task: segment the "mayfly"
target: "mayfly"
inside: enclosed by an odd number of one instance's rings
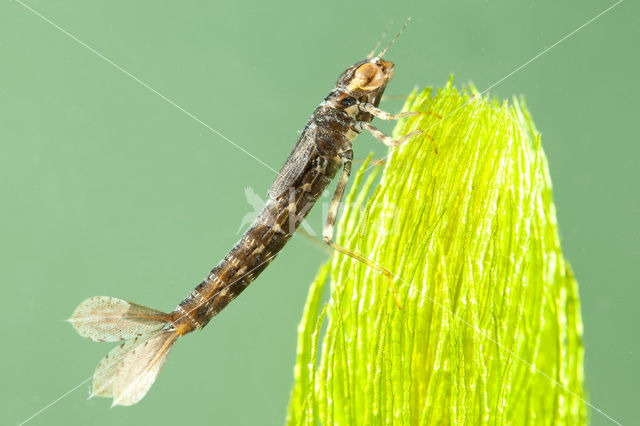
[[[386,135],[370,123],[375,116],[386,121],[420,114],[412,112],[391,114],[378,108],[381,97],[394,72],[394,64],[381,58],[402,31],[376,56],[371,53],[367,58],[352,65],[341,74],[334,87],[313,113],[268,192],[269,198],[264,208],[240,240],[198,286],[169,314],[127,301],[109,297],[93,297],[84,301],[77,307],[69,321],[81,336],[98,341],[123,341],[100,361],[93,375],[92,396],[113,397],[113,405],[132,405],[141,400],[151,387],[174,344],[181,337],[203,327],[246,288],[268,265],[289,240],[311,208],[341,169],[340,178],[333,196],[323,232],[323,240],[335,250],[361,261],[390,277],[390,271],[374,263],[364,256],[337,245],[332,239],[337,212],[350,174],[353,156],[352,142],[359,133],[366,131],[389,147],[395,147],[419,134],[418,130],[396,139]],[[390,278],[391,290],[399,306],[397,295]]]

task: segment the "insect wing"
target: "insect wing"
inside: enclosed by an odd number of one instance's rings
[[[93,375],[93,384],[91,393],[91,397],[97,396],[104,397],[113,397],[113,377],[118,368],[127,354],[136,348],[140,343],[145,341],[148,336],[143,336],[132,339],[120,344],[113,349],[99,362]]]
[[[268,193],[271,199],[275,199],[284,193],[288,188],[292,186],[297,179],[301,175],[312,158],[312,154],[315,149],[315,136],[316,130],[315,126],[308,126],[303,132],[292,150],[275,180],[270,188]]]
[[[91,340],[106,341],[128,340],[138,336],[161,330],[166,324],[169,318],[167,314],[141,305],[115,298],[102,296],[88,298],[80,304],[68,320],[80,335]]]
[[[179,336],[176,332],[165,331],[137,345],[133,350],[126,353],[112,377],[113,383],[113,406],[118,405],[128,406],[139,402],[146,394],[155,381],[173,346]]]

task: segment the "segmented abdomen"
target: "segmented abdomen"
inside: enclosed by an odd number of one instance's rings
[[[240,240],[200,284],[178,306],[172,314],[172,322],[181,335],[203,327],[228,304],[240,294],[269,264],[289,240],[304,218],[336,174],[342,164],[338,156],[329,157],[314,153],[308,166],[290,188],[275,199],[270,199],[260,214]]]

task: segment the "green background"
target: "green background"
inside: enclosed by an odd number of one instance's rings
[[[89,377],[100,359],[113,345],[83,341],[65,321],[79,302],[93,295],[110,295],[169,311],[184,298],[237,239],[241,218],[254,210],[244,197],[247,186],[264,198],[274,173],[13,0],[0,4],[0,269],[3,306],[0,316],[4,329],[0,365],[0,424],[17,424]],[[394,34],[409,15],[415,20],[385,57],[396,63],[396,76],[386,94],[406,95],[416,86],[443,85],[453,72],[458,85],[471,81],[482,91],[614,3],[610,1],[556,2],[471,1],[459,2],[285,2],[29,1],[30,6],[277,170],[306,120],[344,68],[365,56],[388,24]],[[626,425],[638,420],[640,346],[638,324],[640,240],[639,139],[635,124],[639,113],[638,6],[628,0],[491,90],[500,99],[523,93],[540,131],[549,159],[563,247],[579,281],[585,327],[586,379],[591,403]],[[135,407],[110,409],[108,399],[87,400],[89,384],[84,384],[28,424],[282,424],[285,415],[295,356],[296,330],[309,284],[327,253],[298,235],[257,282],[204,330],[179,341],[149,395]],[[385,148],[365,134],[356,140],[355,157],[362,159],[372,150],[383,156]],[[323,206],[312,213],[308,223],[318,234],[322,229]],[[592,411],[592,424],[612,424],[606,418]],[[400,109],[401,102],[392,98],[383,105],[389,111]]]

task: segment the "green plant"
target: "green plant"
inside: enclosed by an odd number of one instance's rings
[[[474,88],[457,91],[450,83],[432,97],[430,88],[410,97],[404,109],[428,113],[399,123],[393,134],[402,135],[418,128],[426,132],[391,153],[375,191],[367,198],[380,168],[365,177],[366,164],[355,177],[338,230],[337,241],[393,271],[403,309],[397,309],[385,276],[348,257],[336,254],[320,271],[310,289],[299,331],[297,362],[288,415],[289,425],[308,424],[584,424],[586,415],[583,397],[582,332],[577,285],[560,247],[547,165],[538,134],[522,100],[501,103],[479,95]],[[322,303],[328,277],[330,282],[329,302]]]

